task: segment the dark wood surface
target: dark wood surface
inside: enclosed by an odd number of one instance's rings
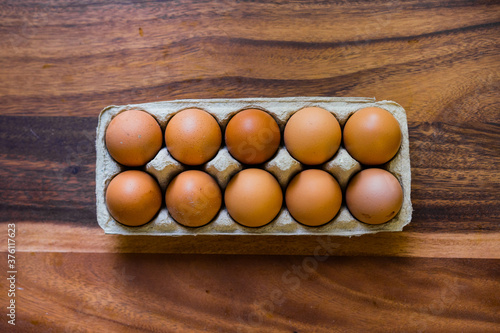
[[[148,331],[289,332],[500,332],[500,97],[500,5],[494,1],[117,1],[0,1],[0,211],[2,258],[0,262],[1,309],[7,307],[7,223],[16,223],[17,305],[17,326],[8,325],[5,309],[0,314],[0,332],[141,332]],[[412,174],[413,221],[403,232],[354,237],[180,237],[176,238],[105,236],[95,220],[95,131],[98,113],[104,106],[188,98],[234,98],[238,97],[361,96],[398,101],[408,112]]]

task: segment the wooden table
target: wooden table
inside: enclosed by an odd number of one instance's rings
[[[493,1],[310,1],[249,1],[124,1],[120,2],[12,0],[0,2],[0,187],[1,301],[0,332],[161,332],[186,331],[231,332],[500,332],[500,99],[500,3]],[[97,224],[95,206],[95,131],[98,113],[104,106],[188,98],[232,98],[262,96],[364,96],[397,101],[407,110],[411,142],[413,221],[403,232],[349,238],[333,237],[190,237],[171,238],[105,235]],[[15,297],[9,295],[8,225],[15,224]],[[9,324],[9,300],[15,300],[16,327]]]

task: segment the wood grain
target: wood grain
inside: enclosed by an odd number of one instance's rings
[[[106,328],[107,332],[331,332],[388,332],[498,332],[500,328],[498,289],[500,291],[500,265],[498,260],[342,257],[321,257],[319,262],[314,257],[280,256],[219,256],[132,254],[21,253],[19,259],[17,300],[19,317],[16,329],[23,332],[98,332]],[[0,330],[10,329],[2,315]],[[0,298],[4,305],[5,293],[1,293]]]
[[[18,332],[194,332],[500,332],[500,263],[500,167],[500,3],[496,1],[443,0],[339,1],[230,1],[226,0],[146,1],[1,0],[0,6],[0,244],[7,244],[7,223],[16,223],[18,277],[16,295]],[[413,221],[404,231],[351,238],[305,237],[196,237],[162,238],[104,235],[95,218],[95,131],[98,113],[104,106],[188,98],[238,97],[361,96],[398,101],[407,111],[411,145]],[[0,332],[12,332],[3,312],[0,316]],[[1,308],[9,301],[4,291],[0,295]],[[0,288],[5,291],[7,282],[2,272]],[[6,260],[1,259],[0,269],[6,273]]]
[[[94,117],[105,105],[135,103],[184,98],[240,97],[263,96],[374,96],[380,99],[396,100],[420,121],[432,121],[436,115],[461,107],[466,98],[474,105],[464,115],[480,121],[498,121],[498,112],[479,112],[487,103],[474,101],[480,95],[489,95],[490,103],[499,87],[498,38],[500,28],[498,3],[494,1],[383,1],[367,2],[363,1],[251,2],[208,1],[108,3],[82,0],[76,7],[70,2],[16,2],[0,4],[2,16],[1,32],[6,38],[0,40],[0,103],[1,114],[87,116]]]
[[[98,253],[134,253],[209,254],[314,255],[319,253],[334,256],[386,256],[409,257],[500,259],[500,233],[491,231],[470,233],[449,232],[445,233],[420,233],[416,232],[382,233],[349,238],[328,236],[272,236],[228,235],[223,237],[206,235],[167,237],[107,235],[99,228],[49,223],[32,223],[23,221],[17,224],[17,250],[23,252],[75,252]],[[0,242],[7,243],[6,232],[0,235]]]

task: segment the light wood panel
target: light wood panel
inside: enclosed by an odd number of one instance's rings
[[[240,254],[320,255],[345,256],[384,256],[411,257],[500,259],[500,232],[453,233],[428,233],[408,232],[384,233],[354,237],[308,236],[248,236],[244,235],[210,236],[206,235],[167,237],[106,235],[100,228],[48,223],[37,223],[21,222],[16,225],[18,250],[24,252],[73,252],[96,253],[141,253]],[[7,244],[7,232],[0,233],[0,244]]]

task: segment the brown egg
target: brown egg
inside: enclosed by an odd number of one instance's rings
[[[403,200],[403,193],[402,188],[398,180],[389,172],[385,170],[376,168],[372,168],[363,170],[354,176],[349,183],[346,190],[346,203],[349,210],[356,219],[369,224],[379,224],[387,222],[395,216],[401,208]]]
[[[273,156],[279,147],[281,137],[279,127],[273,117],[264,111],[256,109],[248,109],[237,113],[236,115],[232,117],[227,126],[225,132],[225,140],[227,148],[231,155],[239,161],[246,164],[257,164],[265,162]]]
[[[108,210],[114,219],[123,224],[130,226],[137,226],[142,225],[150,221],[157,213],[161,207],[162,197],[160,188],[156,180],[146,172],[135,170],[130,170],[117,174],[110,182],[106,191],[106,202]]]
[[[267,171],[260,169],[245,169],[236,174],[230,181],[226,188],[224,198],[226,207],[231,217],[237,222],[245,226],[252,227],[259,227],[269,223],[274,219],[281,209],[283,198],[281,189],[276,179]]]
[[[310,169],[301,172],[294,177],[289,184],[286,191],[286,204],[287,208],[294,219],[303,224],[310,226],[317,226],[322,225],[332,220],[338,212],[342,203],[342,192],[338,183],[334,177],[327,172],[316,169]]]
[[[185,226],[192,227],[197,227],[202,226],[210,222],[216,215],[220,209],[222,201],[222,196],[220,188],[214,179],[208,174],[202,171],[194,170],[190,170],[181,173],[172,180],[167,187],[165,199],[168,212],[177,222]]]
[[[218,151],[220,147],[222,139],[221,129],[214,117],[204,110],[192,108],[193,109],[186,109],[174,115],[167,125],[165,133],[165,140],[168,151],[175,159],[182,163],[189,165],[197,165],[205,163],[214,157]]]
[[[402,136],[400,127],[398,122],[391,113],[383,109],[376,107],[367,107],[356,112],[349,118],[345,125],[343,133],[344,145],[351,156],[363,164],[370,165],[379,165],[387,162],[395,156],[401,144],[401,140]]]
[[[158,152],[162,145],[162,131],[157,121],[149,114],[143,111],[133,110],[129,110],[120,113],[112,119],[106,130],[105,140],[107,149],[112,157],[119,163],[128,166],[140,166],[145,164],[151,160]]]
[[[293,157],[304,164],[313,165],[321,164],[332,158],[339,148],[341,141],[341,128],[335,116],[326,110],[318,107],[306,107],[293,114],[286,124],[284,134],[284,140],[286,148]]]

